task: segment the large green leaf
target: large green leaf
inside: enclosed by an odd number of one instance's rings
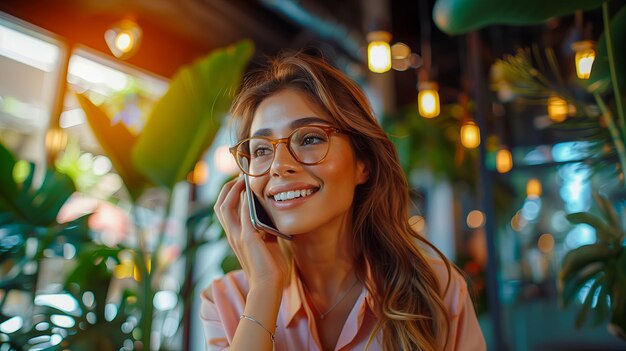
[[[551,17],[563,16],[573,13],[577,10],[589,10],[601,6],[604,0],[529,0],[522,1],[515,0],[437,0],[434,7],[433,14],[434,22],[442,31],[452,35],[461,34],[490,25],[497,24],[526,25],[539,23]]]
[[[30,167],[25,182],[17,183],[13,177],[13,170],[16,164],[16,160],[12,153],[0,143],[0,213],[4,212],[9,213],[13,220],[37,226],[48,226],[55,223],[58,212],[68,198],[75,190],[74,184],[68,176],[48,169],[39,188],[32,188],[32,183],[34,167]]]
[[[178,182],[185,179],[188,173],[210,145],[228,110],[240,81],[244,69],[253,52],[253,44],[246,40],[229,47],[217,50],[192,64],[179,70],[170,83],[169,89],[153,108],[146,124],[132,153],[133,162],[138,170],[156,184],[171,188]]]
[[[570,278],[570,276],[576,274],[587,265],[597,262],[601,262],[610,258],[610,256],[617,252],[606,245],[606,244],[596,243],[594,244],[584,245],[568,252],[563,260],[561,269],[559,273],[559,281],[563,282]]]
[[[610,76],[606,37],[605,33],[602,33],[598,39],[598,44],[596,49],[597,54],[593,64],[590,77],[585,82],[587,89],[590,93],[605,93],[611,89]],[[613,47],[613,54],[615,58],[616,66],[616,75],[619,86],[623,87],[626,80],[626,65],[624,65],[624,59],[626,56],[626,5],[611,19],[610,28]]]
[[[0,142],[0,208],[7,207],[9,206],[9,199],[12,199],[17,196],[18,188],[13,176],[13,170],[16,163],[16,160],[13,154]]]
[[[595,200],[602,212],[609,225],[616,228],[621,228],[621,222],[619,216],[616,211],[611,202],[605,197],[601,195],[597,192],[593,192],[593,196]]]
[[[577,297],[581,289],[591,280],[596,278],[602,273],[605,268],[604,264],[599,263],[597,264],[590,265],[576,275],[571,275],[565,280],[560,282],[559,287],[561,291],[561,303],[564,308],[568,307],[573,300]]]
[[[81,94],[75,94],[86,115],[87,119],[92,131],[99,143],[110,159],[113,165],[123,180],[130,195],[133,199],[137,199],[146,185],[147,179],[139,172],[135,168],[131,159],[131,152],[138,139],[122,122],[113,124],[112,121],[103,110],[94,104],[85,96]]]
[[[577,315],[575,324],[577,328],[581,328],[584,323],[589,312],[593,309],[593,305],[592,305],[594,298],[597,294],[597,290],[601,289],[603,283],[606,278],[607,277],[601,276],[594,281],[591,286],[587,292],[586,296],[582,305]]]
[[[626,249],[623,249],[620,256],[617,260],[616,268],[615,285],[613,291],[612,298],[611,321],[614,325],[613,328],[619,327],[621,330],[621,337],[626,339]]]

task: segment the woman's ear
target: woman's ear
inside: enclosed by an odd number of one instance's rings
[[[361,185],[367,182],[369,178],[369,168],[370,170],[369,164],[365,162],[362,160],[357,160],[357,184]]]

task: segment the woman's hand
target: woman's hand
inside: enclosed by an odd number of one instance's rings
[[[272,235],[257,231],[252,225],[248,212],[248,202],[244,192],[246,188],[241,174],[239,177],[225,184],[218,197],[214,209],[221,224],[225,231],[229,243],[248,278],[251,290],[256,288],[267,289],[275,289],[280,293],[286,278],[287,266],[283,255],[278,245],[277,239]]]

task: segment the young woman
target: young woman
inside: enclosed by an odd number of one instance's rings
[[[280,231],[294,237],[289,241],[255,230],[250,221],[242,176],[226,184],[218,197],[215,210],[231,245],[243,268],[215,281],[203,292],[201,312],[208,350],[430,350],[485,350],[486,346],[463,278],[438,251],[412,230],[408,223],[409,205],[408,187],[393,145],[373,116],[367,99],[355,83],[322,60],[301,54],[288,54],[275,59],[268,68],[248,77],[232,109],[240,142],[231,148],[242,171],[249,175],[251,188]]]

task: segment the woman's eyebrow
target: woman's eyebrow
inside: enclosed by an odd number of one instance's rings
[[[317,124],[330,125],[329,121],[319,117],[315,117],[311,116],[312,117],[307,117],[301,118],[291,122],[289,126],[292,130],[301,127],[313,124]],[[273,130],[269,128],[261,128],[254,132],[253,136],[269,137],[273,135]]]
[[[318,117],[310,116],[312,117],[306,117],[299,119],[296,120],[290,123],[290,127],[293,129],[313,124],[320,124],[329,125],[330,123],[326,120],[322,118]]]

